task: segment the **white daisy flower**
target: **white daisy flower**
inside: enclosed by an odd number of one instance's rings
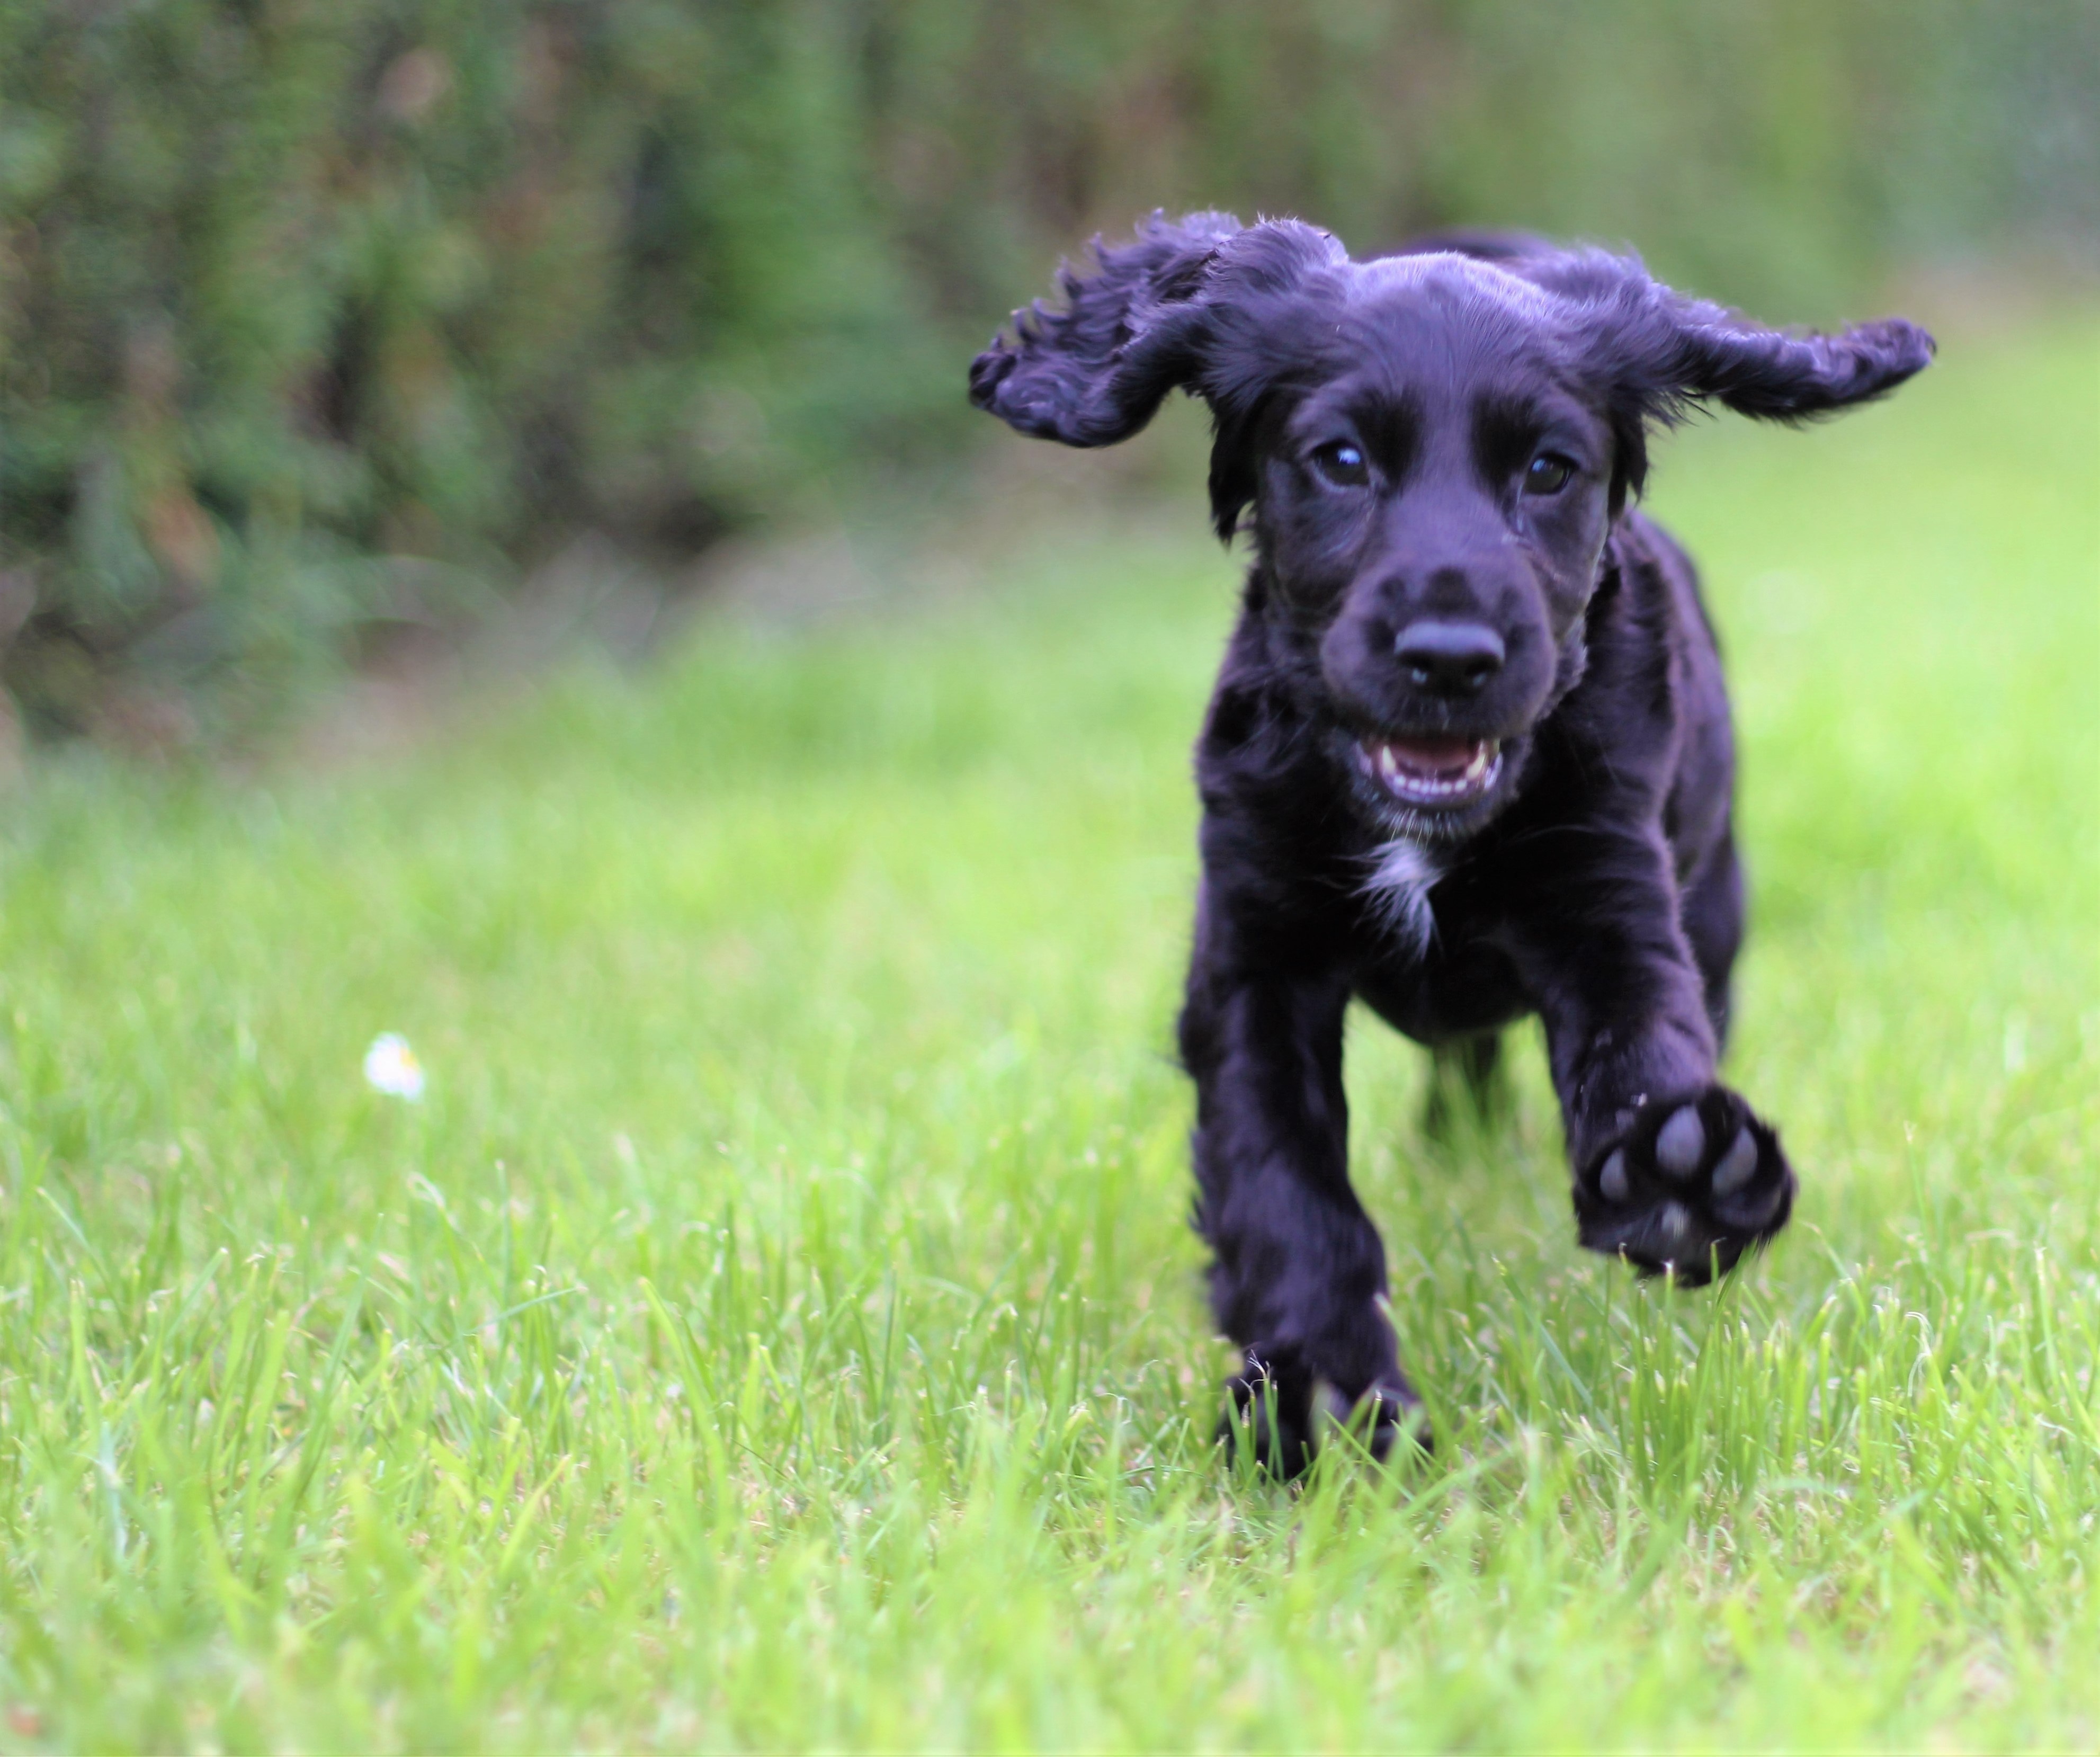
[[[426,1082],[422,1067],[405,1038],[396,1033],[388,1032],[377,1035],[368,1048],[364,1059],[364,1078],[377,1092],[412,1101],[419,1101],[423,1096]]]

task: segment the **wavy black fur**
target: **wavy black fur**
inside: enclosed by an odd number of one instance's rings
[[[1308,1457],[1317,1410],[1364,1411],[1375,1444],[1389,1444],[1414,1402],[1383,1310],[1384,1252],[1348,1178],[1342,1018],[1352,996],[1475,1073],[1492,1066],[1493,1034],[1526,1013],[1542,1015],[1563,1112],[1582,1241],[1688,1282],[1723,1271],[1785,1224],[1796,1185],[1776,1133],[1716,1076],[1743,909],[1732,826],[1732,739],[1720,664],[1689,560],[1633,507],[1652,431],[1705,404],[1795,422],[1878,397],[1928,364],[1931,338],[1898,320],[1827,336],[1780,333],[1660,285],[1632,258],[1489,234],[1443,239],[1361,263],[1316,227],[1207,214],[1164,220],[1061,276],[1065,305],[1021,311],[972,369],[972,400],[1025,433],[1087,447],[1138,431],[1176,387],[1202,397],[1213,415],[1212,515],[1229,536],[1251,507],[1255,559],[1197,753],[1203,872],[1180,1044],[1198,1091],[1194,1162],[1218,1320],[1246,1354],[1232,1393],[1265,1457],[1289,1469]],[[1423,803],[1379,782],[1365,757],[1382,739],[1411,753],[1492,748],[1499,764],[1475,793]]]

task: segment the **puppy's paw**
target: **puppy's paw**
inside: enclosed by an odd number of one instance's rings
[[[1740,1096],[1718,1084],[1643,1110],[1632,1128],[1577,1172],[1573,1194],[1581,1242],[1589,1248],[1622,1256],[1646,1273],[1667,1274],[1682,1285],[1701,1286],[1780,1229],[1789,1216],[1798,1185],[1774,1131],[1753,1114]]]
[[[1238,1460],[1243,1447],[1258,1468],[1282,1480],[1295,1477],[1309,1468],[1313,1455],[1313,1411],[1309,1393],[1252,1367],[1226,1380],[1227,1406],[1220,1419],[1216,1438],[1229,1460]]]
[[[1296,1477],[1309,1468],[1314,1456],[1344,1432],[1383,1462],[1401,1445],[1429,1450],[1432,1442],[1419,1399],[1401,1376],[1393,1373],[1353,1398],[1325,1378],[1299,1385],[1252,1366],[1226,1383],[1229,1405],[1220,1421],[1217,1437],[1231,1457],[1245,1443],[1259,1468],[1282,1479]]]

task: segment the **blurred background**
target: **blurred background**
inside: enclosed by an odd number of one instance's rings
[[[0,6],[0,729],[16,748],[84,734],[143,751],[262,746],[342,680],[540,616],[578,572],[655,582],[625,610],[635,646],[728,545],[835,521],[841,505],[955,503],[979,457],[1008,439],[964,405],[967,360],[1010,307],[1047,289],[1054,260],[1157,206],[1305,214],[1366,252],[1426,226],[1507,224],[1635,245],[1666,279],[1777,320],[1832,320],[1888,306],[1967,321],[2091,282],[2100,251],[2100,9],[2086,0],[806,0],[673,5],[663,0],[51,0]]]

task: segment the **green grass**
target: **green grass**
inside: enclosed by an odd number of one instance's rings
[[[1509,1129],[1436,1150],[1419,1136],[1420,1056],[1367,1020],[1352,1025],[1356,1171],[1392,1247],[1396,1320],[1441,1436],[1435,1460],[1393,1473],[1332,1456],[1302,1495],[1228,1472],[1207,1444],[1227,1353],[1208,1331],[1185,1216],[1188,1095],[1167,1053],[1193,867],[1185,751],[1229,611],[1233,566],[1206,545],[1193,481],[1173,528],[1064,523],[1004,555],[967,599],[792,636],[712,625],[639,686],[585,668],[457,739],[386,766],[236,782],[54,762],[7,799],[0,868],[0,1746],[95,1748],[638,1747],[2089,1746],[2100,1737],[2100,959],[2099,329],[2085,320],[1963,341],[1891,405],[1806,435],[1716,425],[1673,443],[1652,501],[1706,563],[1737,686],[1754,911],[1731,1077],[1784,1126],[1805,1187],[1790,1234],[1716,1296],[1674,1296],[1574,1250],[1552,1101],[1529,1033]],[[381,1029],[405,1031],[430,1072],[420,1106],[369,1093],[360,1057]]]

